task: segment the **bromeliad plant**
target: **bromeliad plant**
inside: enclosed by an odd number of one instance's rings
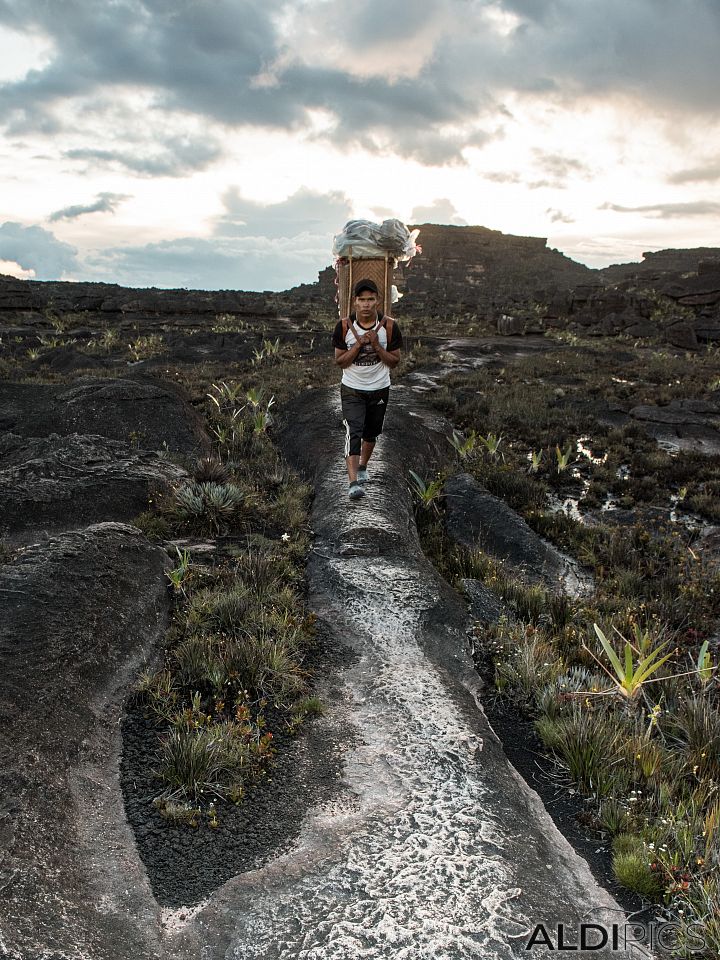
[[[453,429],[451,437],[449,441],[462,461],[469,459],[475,450],[478,439],[475,430],[471,430],[466,438],[460,431]]]
[[[563,452],[558,444],[555,448],[555,450],[557,465],[557,472],[560,473],[565,471],[570,464],[573,452],[573,448],[572,444],[568,444],[567,448]]]
[[[492,459],[496,458],[498,454],[500,445],[503,438],[501,435],[497,435],[493,433],[489,433],[486,437],[479,436],[478,438],[485,448]]]
[[[183,585],[188,575],[190,567],[190,555],[187,549],[181,550],[176,546],[178,565],[166,574],[175,592],[181,592],[185,595],[185,590]]]
[[[713,662],[713,658],[709,651],[709,641],[707,638],[701,646],[695,666],[697,675],[703,688],[707,687],[716,672],[716,666]]]
[[[538,451],[533,451],[529,454],[530,464],[528,470],[532,473],[536,473],[539,471],[542,460],[543,454],[542,450]]]
[[[439,477],[429,482],[420,477],[415,471],[409,471],[411,493],[415,499],[422,507],[425,511],[431,508],[438,510],[437,502],[441,495],[444,482],[444,477]]]
[[[613,690],[626,700],[628,705],[634,705],[637,701],[642,688],[669,658],[671,653],[662,655],[669,641],[665,641],[653,648],[650,647],[651,640],[647,634],[642,635],[640,648],[636,647],[629,641],[622,637],[625,645],[622,659],[617,653],[601,628],[595,622],[594,630],[612,668],[608,668],[587,645],[583,644],[584,648],[596,662],[613,683]]]

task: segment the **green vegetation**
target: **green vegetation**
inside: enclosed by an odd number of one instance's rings
[[[698,527],[719,517],[720,457],[663,450],[635,424],[615,428],[603,414],[610,405],[666,404],[675,399],[708,399],[720,369],[717,351],[682,357],[662,350],[621,351],[616,344],[590,344],[532,355],[508,365],[451,375],[436,396],[438,405],[457,425],[451,441],[459,467],[518,510],[535,530],[584,565],[594,578],[593,594],[576,600],[526,582],[489,555],[450,543],[444,531],[442,494],[433,497],[431,512],[416,488],[416,517],[424,547],[445,577],[459,587],[465,579],[480,579],[503,601],[508,616],[491,627],[477,627],[474,645],[477,665],[501,697],[534,721],[537,734],[567,783],[590,801],[596,828],[613,838],[613,868],[618,881],[646,899],[661,904],[682,924],[701,923],[708,932],[710,956],[720,952],[720,813],[720,691],[717,644],[712,638],[720,613],[720,568],[698,547]],[[557,507],[565,498],[578,505],[572,516]],[[480,437],[503,438],[502,446],[477,442]],[[627,512],[600,509],[614,503]]]
[[[294,734],[305,719],[323,712],[320,701],[308,694],[309,677],[302,664],[313,641],[313,618],[305,612],[301,596],[303,562],[308,544],[306,525],[310,491],[286,466],[268,436],[270,400],[266,401],[262,390],[223,380],[206,391],[205,409],[209,427],[216,439],[214,455],[196,462],[192,479],[171,493],[155,498],[154,507],[140,518],[145,530],[232,538],[220,561],[209,567],[193,559],[192,550],[175,548],[175,565],[166,575],[178,603],[162,667],[142,676],[137,692],[148,714],[156,720],[161,731],[156,775],[164,786],[156,805],[163,815],[183,824],[198,825],[214,804],[210,825],[216,825],[221,803],[241,801],[248,783],[261,776],[275,749],[273,730]],[[258,412],[266,417],[258,429]]]

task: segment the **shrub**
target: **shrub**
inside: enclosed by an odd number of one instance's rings
[[[207,457],[197,461],[193,473],[195,481],[199,483],[208,482],[223,484],[227,482],[229,477],[228,470],[225,464],[221,461],[212,457]]]
[[[649,856],[643,840],[639,837],[621,833],[613,842],[613,871],[619,883],[649,900],[657,900],[661,895],[663,888],[661,877],[657,872],[652,870]]]
[[[160,720],[167,720],[176,710],[178,702],[178,687],[175,679],[169,670],[163,669],[155,672],[145,671],[140,675],[137,686],[137,692],[141,699],[147,703],[152,713]]]
[[[141,530],[150,541],[164,541],[172,538],[172,529],[171,525],[165,517],[151,510],[147,510],[138,515],[132,522],[134,526]]]
[[[250,773],[251,759],[251,750],[244,737],[244,732],[240,725],[232,721],[205,727],[178,726],[170,730],[161,741],[158,774],[167,785],[166,798],[198,802],[205,796],[231,797],[241,795],[244,782]]]
[[[229,587],[211,588],[196,592],[191,599],[187,616],[188,624],[205,632],[224,631],[232,633],[239,630],[256,599],[243,583],[235,583]]]
[[[672,737],[675,747],[682,755],[687,772],[699,778],[708,777],[716,780],[720,779],[720,712],[710,701],[707,696],[696,694],[679,703],[676,713],[667,718],[664,728],[668,735]]]
[[[538,690],[549,683],[559,668],[551,646],[534,632],[527,636],[523,636],[509,661],[498,664],[496,668],[496,685],[501,689],[510,686],[517,695],[529,704],[534,703]],[[516,636],[520,632],[519,627]]]
[[[235,483],[217,483],[208,481],[199,483],[195,482],[185,485],[175,492],[175,506],[177,514],[182,520],[203,519],[208,521],[212,531],[219,532],[224,523],[236,513],[244,498],[244,494]]]
[[[613,719],[574,704],[569,715],[552,720],[543,717],[537,724],[538,733],[567,769],[571,779],[585,794],[601,797],[609,795],[614,778],[613,763],[617,755],[618,728]]]

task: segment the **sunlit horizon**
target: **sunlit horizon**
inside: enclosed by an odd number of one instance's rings
[[[332,260],[332,238],[350,218],[475,225],[511,235],[547,238],[548,246],[591,268],[641,261],[643,253],[665,249],[720,246],[720,119],[716,53],[720,40],[720,10],[709,0],[692,0],[659,10],[652,0],[591,0],[581,5],[565,0],[432,0],[422,5],[400,2],[389,12],[375,0],[347,9],[322,0],[252,2],[219,0],[160,10],[149,0],[98,2],[90,12],[68,4],[61,20],[41,0],[8,0],[0,9],[0,272],[26,279],[101,281],[135,287],[280,290],[312,281]]]

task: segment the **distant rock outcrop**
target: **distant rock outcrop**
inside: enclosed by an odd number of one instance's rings
[[[514,310],[527,314],[537,303],[546,308],[558,290],[568,290],[580,284],[592,283],[594,271],[549,248],[544,238],[514,236],[477,226],[458,227],[423,224],[418,226],[422,254],[400,269],[400,286],[406,293],[401,307],[404,313],[444,316],[471,313],[496,320]],[[527,318],[537,320],[538,314]]]
[[[511,236],[481,227],[462,227],[427,224],[419,225],[422,254],[397,270],[395,282],[404,296],[394,309],[396,316],[436,318],[441,328],[443,319],[465,317],[469,321],[490,321],[502,336],[541,333],[551,327],[567,328],[591,336],[611,336],[619,334],[636,338],[654,337],[684,349],[695,349],[699,343],[720,340],[720,249],[703,247],[690,250],[667,250],[644,254],[642,262],[615,265],[601,270],[591,269],[548,247],[544,238]],[[295,288],[308,316],[313,308],[321,312],[335,297],[335,271],[330,267],[320,273],[318,284]]]
[[[83,282],[43,281],[28,281],[0,275],[0,314],[22,312],[24,323],[42,323],[55,316],[71,314],[100,314],[108,321],[121,328],[141,319],[145,326],[152,325],[153,319],[165,322],[171,318],[177,324],[206,322],[223,314],[251,317],[273,316],[275,311],[268,301],[268,294],[255,292],[143,288],[127,288],[114,284]]]
[[[548,247],[544,238],[513,236],[479,226],[420,224],[421,255],[396,270],[394,281],[404,296],[392,311],[399,317],[422,317],[439,322],[460,318],[491,325],[502,335],[540,333],[551,327],[567,327],[591,336],[654,337],[684,349],[694,349],[699,343],[720,340],[720,248],[670,249],[644,254],[640,263],[617,264],[602,270],[593,270]],[[0,324],[45,327],[57,316],[73,315],[76,326],[94,317],[121,330],[136,327],[208,327],[227,315],[257,324],[276,317],[327,324],[337,317],[335,272],[332,266],[321,271],[317,282],[302,284],[282,293],[265,292],[129,289],[110,284],[23,281],[0,275]],[[64,362],[73,363],[77,359],[69,355]]]

